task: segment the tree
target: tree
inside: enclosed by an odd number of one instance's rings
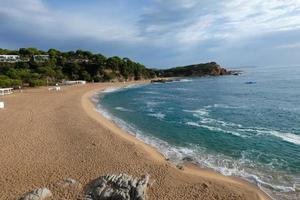
[[[93,54],[92,52],[80,50],[75,51],[61,52],[55,49],[50,49],[46,52],[33,48],[22,48],[17,51],[4,49],[0,49],[0,54],[17,54],[24,58],[30,59],[29,61],[23,60],[22,62],[10,63],[0,62],[1,85],[12,86],[19,84],[34,86],[44,85],[47,83],[53,84],[64,79],[74,80],[81,79],[88,81],[96,81],[94,82],[117,80],[137,79],[147,78],[156,73],[152,70],[146,69],[144,66],[127,58],[122,58],[115,56],[107,58],[101,54]],[[42,62],[35,62],[33,59],[33,55],[40,55],[43,54],[49,54],[50,58],[49,60]]]

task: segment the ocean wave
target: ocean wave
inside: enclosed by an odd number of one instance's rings
[[[300,135],[298,135],[291,133],[280,132],[275,130],[264,130],[256,129],[258,130],[254,130],[259,134],[268,134],[276,137],[281,139],[285,141],[293,144],[300,145]]]
[[[155,94],[153,95],[161,94],[159,92],[151,91],[146,91],[142,92],[139,93],[143,94]]]
[[[202,117],[200,121],[201,123],[206,124],[212,124],[221,126],[226,127],[228,127],[236,129],[244,127],[243,126],[243,125],[231,122],[226,121],[228,122],[222,120],[216,119],[205,117],[204,118]]]
[[[185,124],[190,126],[201,127],[200,124],[199,124],[195,122],[186,122]]]
[[[124,90],[129,89],[142,87],[146,84],[130,84],[124,87],[109,87],[99,92],[101,93],[99,94],[104,93],[110,93],[122,90]]]
[[[298,145],[300,145],[300,136],[298,135],[297,135],[290,133],[282,133],[275,131],[271,131],[270,134],[274,136],[278,137],[285,141]]]
[[[93,103],[97,104],[99,101],[99,92],[97,92],[92,96],[91,95],[90,99]]]
[[[232,131],[222,129],[222,128],[210,126],[204,125],[199,125],[203,128],[205,128],[211,131],[214,131],[227,133],[237,136],[242,137],[246,137],[245,135],[241,135],[240,133]]]
[[[120,111],[127,112],[132,112],[134,111],[123,107],[115,107],[115,109]]]
[[[193,80],[191,79],[177,79],[175,80],[170,82],[166,82],[166,84],[171,84],[181,82],[193,82]]]
[[[245,135],[241,135],[240,133],[233,131],[225,130],[221,128],[212,126],[205,125],[194,122],[187,122],[184,124],[191,126],[199,127],[207,129],[214,132],[219,132],[228,133],[235,136],[242,137],[246,137]]]
[[[199,109],[195,110],[182,110],[185,112],[189,112],[194,113],[193,116],[198,118],[199,116],[200,120],[196,122],[187,122],[186,124],[191,126],[195,126],[199,127],[206,128],[212,131],[219,131],[233,134],[234,135],[244,137],[263,135],[269,135],[273,136],[282,140],[296,145],[300,145],[300,135],[298,135],[291,133],[287,133],[260,127],[244,127],[243,125],[235,123],[212,118],[206,116],[209,116],[209,110],[205,109]],[[233,129],[236,131],[228,130],[226,129]]]
[[[164,114],[160,112],[156,113],[151,113],[146,115],[150,116],[160,119],[164,119],[165,118],[165,114]]]
[[[193,116],[197,117],[200,116],[208,116],[209,114],[209,110],[205,109],[197,109],[195,110],[182,110],[185,112],[193,113]]]
[[[121,87],[110,87],[112,88],[107,88],[101,91],[100,93],[110,93],[115,92],[121,89]]]
[[[195,110],[183,110],[184,112],[188,112],[193,113],[193,116],[199,118],[199,121],[196,123],[199,123],[203,125],[212,125],[216,127],[218,126],[235,129],[243,128],[243,125],[231,122],[225,121],[218,119],[216,119],[209,117],[210,111],[206,109],[199,109]]]
[[[238,133],[243,137],[247,137],[257,135],[255,136],[262,135],[271,135],[275,137],[285,141],[296,145],[300,145],[300,135],[298,135],[291,133],[287,133],[269,129],[257,127],[244,127],[243,125],[224,121],[211,118],[203,117],[202,118],[198,123],[205,124],[201,126],[203,127],[208,124],[209,125],[213,125],[214,128],[215,129],[221,129],[217,127],[220,126],[226,128],[230,128],[236,130],[234,133],[240,132]],[[245,134],[240,134],[240,133],[244,133]],[[230,131],[228,132],[232,132],[234,131]],[[213,128],[209,128],[212,129],[214,129]]]
[[[172,90],[179,91],[185,91],[183,92],[188,91],[193,91],[191,89],[183,88],[175,88]]]
[[[214,105],[208,105],[203,107],[206,108],[218,108],[233,109],[238,109],[243,107],[239,106],[234,106],[223,104],[212,104]]]
[[[107,118],[115,123],[125,131],[143,142],[156,148],[167,158],[176,164],[180,164],[184,162],[184,158],[191,157],[194,163],[202,167],[209,168],[228,176],[238,176],[255,184],[262,189],[262,190],[272,194],[277,191],[285,193],[290,192],[294,192],[297,184],[291,185],[283,181],[283,182],[277,184],[273,183],[273,179],[269,180],[271,176],[278,176],[278,173],[271,168],[264,169],[269,173],[261,173],[261,171],[255,162],[247,158],[252,154],[243,154],[241,159],[234,159],[225,155],[208,152],[205,148],[192,144],[184,146],[180,146],[172,145],[165,141],[141,131],[133,125],[128,123],[123,120],[113,116],[106,110],[99,105],[96,110]],[[212,130],[223,131],[218,128],[205,125],[194,122],[188,122],[185,124],[200,127],[205,127]],[[276,195],[285,195],[280,193]],[[284,176],[281,180],[285,180]],[[232,134],[236,134],[231,132],[230,132]]]
[[[275,130],[265,128],[257,127],[244,127],[246,128],[242,128],[236,129],[241,132],[246,132],[254,134],[257,136],[262,135],[268,135],[273,136],[282,140],[296,145],[300,145],[300,135],[295,134],[293,133],[283,132]]]
[[[118,125],[121,128],[126,132],[131,135],[133,135],[135,136],[138,130],[138,129],[135,128],[135,126],[128,123],[121,119],[116,117],[113,115],[99,104],[98,104],[96,108],[97,113],[98,112],[106,118],[111,121]]]
[[[143,102],[145,103],[147,107],[151,107],[151,108],[163,103],[166,103],[163,101],[145,101],[147,102]]]

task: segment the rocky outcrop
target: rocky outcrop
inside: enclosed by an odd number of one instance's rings
[[[79,185],[81,184],[79,183],[75,180],[70,178],[66,178],[68,179],[64,179],[63,183],[63,187],[66,187],[78,184]]]
[[[38,188],[40,189],[36,189],[23,195],[24,196],[19,199],[20,200],[45,200],[51,197],[52,195],[51,191],[49,189],[45,188]]]
[[[149,185],[149,175],[145,175],[139,178],[134,178],[131,176],[124,174],[114,175],[113,173],[108,175],[99,177],[86,186],[83,192],[81,185],[78,181],[70,178],[65,179],[60,183],[58,185],[60,189],[69,189],[75,186],[74,190],[70,190],[72,196],[74,195],[75,199],[86,200],[146,200],[146,191]],[[39,188],[27,193],[22,196],[19,200],[47,200],[53,196],[50,190],[46,188]]]
[[[232,74],[232,72],[227,70],[216,63],[215,62],[211,62],[209,63],[198,64],[192,65],[184,66],[167,69],[161,70],[156,70],[156,74],[158,74],[158,77],[183,77],[202,76],[215,76],[228,75]]]
[[[146,200],[146,190],[148,186],[149,180],[149,175],[145,175],[138,179],[134,178],[131,176],[125,174],[121,174],[117,175],[112,174],[112,175],[103,176],[95,180],[88,190],[86,198],[92,200],[108,200],[112,199],[123,200]]]

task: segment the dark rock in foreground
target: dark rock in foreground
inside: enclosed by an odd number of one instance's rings
[[[142,176],[141,178],[137,179],[125,174],[121,174],[119,175],[109,175],[103,176],[95,180],[88,190],[86,198],[92,200],[109,200],[113,199],[122,200],[146,200],[146,190],[148,186],[149,179],[149,175]]]
[[[19,199],[20,200],[45,200],[51,197],[52,195],[51,191],[49,189],[45,188],[38,188],[40,189],[36,189],[23,195],[24,196]]]

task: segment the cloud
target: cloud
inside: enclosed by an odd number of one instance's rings
[[[13,48],[25,46],[33,46],[45,48],[58,47],[63,49],[84,48],[112,55],[129,56],[149,65],[156,66],[177,65],[214,60],[225,64],[235,65],[245,61],[245,65],[254,64],[264,64],[265,61],[259,61],[254,58],[267,54],[271,58],[291,48],[299,52],[300,39],[292,33],[300,33],[300,0],[291,0],[287,1],[277,0],[230,0],[226,1],[208,0],[160,0],[144,1],[134,0],[127,2],[119,0],[105,1],[98,1],[92,0],[88,2],[75,1],[69,2],[42,0],[0,0],[0,47]],[[287,63],[291,56],[286,56],[281,61]],[[297,58],[292,58],[293,62],[297,62]],[[237,58],[246,58],[238,61]],[[260,48],[259,55],[257,49]]]
[[[3,20],[2,23],[6,21],[10,24],[14,24],[10,28],[15,30],[36,35],[42,35],[53,38],[62,37],[87,38],[102,41],[118,41],[137,40],[139,39],[134,32],[131,24],[126,23],[126,18],[121,18],[110,15],[101,15],[102,11],[100,7],[98,11],[97,17],[95,18],[92,13],[87,12],[80,12],[80,8],[70,13],[63,10],[48,7],[40,0],[2,0],[0,3],[0,15]]]
[[[190,0],[188,4],[184,0],[168,1],[158,1],[153,5],[153,9],[143,16],[142,23],[147,23],[143,27],[146,33],[148,29],[152,34],[156,31],[160,35],[162,30],[169,36],[168,32],[173,32],[174,40],[178,39],[180,42],[185,43],[199,42],[210,39],[238,39],[250,36],[264,34],[276,31],[292,30],[300,28],[300,0],[285,1],[275,0],[266,1],[262,0],[253,0],[249,1],[243,0],[219,1],[196,1]]]
[[[280,45],[275,48],[279,49],[291,49],[300,48],[300,43],[295,43],[291,44],[288,44]]]

